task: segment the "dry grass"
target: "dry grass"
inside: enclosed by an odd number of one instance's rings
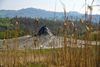
[[[70,38],[73,38],[75,42],[74,44],[72,43],[69,44],[67,41],[67,29],[69,26],[69,22],[68,18],[66,21],[66,11],[65,6],[63,6],[64,10],[65,18],[64,27],[61,28],[63,28],[63,32],[60,33],[63,33],[63,41],[65,41],[61,44],[65,47],[60,48],[44,49],[39,49],[35,50],[31,49],[17,50],[18,46],[17,38],[18,34],[18,26],[16,26],[16,32],[15,47],[14,49],[10,49],[7,47],[8,46],[6,42],[6,41],[5,39],[3,45],[7,46],[5,47],[4,47],[5,49],[4,50],[0,50],[0,67],[100,67],[100,45],[97,46],[97,45],[94,46],[90,44],[88,44],[89,40],[91,40],[91,37],[89,36],[91,32],[89,31],[91,31],[89,27],[84,23],[86,22],[79,21],[84,25],[85,25],[86,28],[85,29],[84,37],[85,41],[84,48],[83,47],[77,48],[79,47],[70,47],[66,45],[72,45],[72,46],[76,45],[77,41],[77,37],[79,37],[75,34],[77,34],[77,30],[76,30],[74,25],[72,22],[72,26],[73,34]],[[38,45],[37,41],[33,39],[33,46],[37,46]],[[98,34],[98,38],[100,35],[100,34]],[[54,45],[52,42],[51,45]],[[26,45],[25,48],[27,48]],[[96,40],[95,42],[97,42]]]
[[[2,67],[30,67],[30,64],[34,66],[35,63],[44,65],[44,67],[63,67],[61,66],[66,67],[97,67],[96,65],[98,64],[99,65],[100,58],[99,53],[100,52],[97,52],[95,48],[97,47],[94,46],[90,46],[86,48],[76,48],[66,47],[66,49],[64,48],[49,49],[35,50],[1,50],[0,53],[0,63]],[[100,49],[100,47],[99,45],[97,49]],[[41,67],[41,65],[39,66]]]
[[[84,35],[85,41],[84,48],[82,47],[77,47],[77,37],[76,32],[78,31],[76,30],[73,31],[73,36],[69,37],[71,38],[69,39],[74,38],[74,40],[70,42],[72,43],[68,43],[67,38],[67,32],[66,34],[67,28],[69,26],[66,26],[68,21],[64,21],[67,23],[64,24],[63,31],[63,33],[64,37],[63,35],[62,45],[65,47],[60,48],[44,49],[38,49],[32,50],[34,49],[27,49],[27,47],[26,45],[24,50],[17,50],[18,46],[17,36],[16,34],[16,38],[14,42],[15,42],[15,47],[16,48],[12,49],[9,48],[7,43],[6,40],[4,40],[3,45],[5,45],[4,49],[2,50],[1,48],[0,53],[0,67],[100,67],[100,45],[94,45],[94,46],[88,43],[91,38],[92,37],[88,36],[90,33],[86,27],[85,37]],[[36,40],[36,38],[32,40],[34,41],[32,42],[34,47],[37,45],[38,45],[39,41]],[[71,47],[66,45],[76,46],[76,47]],[[51,45],[54,45],[54,43],[51,43]],[[18,31],[19,30],[15,31],[18,32]],[[98,36],[100,35],[99,33]],[[97,42],[96,40],[95,42]],[[26,42],[27,44],[27,41]]]

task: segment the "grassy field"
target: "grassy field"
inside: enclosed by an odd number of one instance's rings
[[[93,45],[91,44],[92,37],[90,36],[93,35],[87,31],[84,33],[84,41],[85,43],[84,44],[80,43],[81,44],[81,47],[78,47],[78,45],[79,43],[77,44],[77,40],[79,40],[77,39],[77,35],[75,35],[76,33],[74,32],[75,34],[71,37],[68,38],[70,40],[71,39],[71,41],[69,42],[67,41],[67,35],[66,35],[67,33],[66,32],[63,32],[63,36],[61,37],[61,39],[60,39],[61,41],[59,41],[59,39],[55,39],[53,41],[55,41],[55,42],[52,43],[49,43],[49,45],[57,46],[59,44],[63,45],[63,47],[60,47],[60,48],[47,48],[47,49],[41,49],[40,47],[39,49],[30,49],[27,46],[29,46],[29,44],[32,44],[32,46],[34,46],[34,47],[39,47],[41,44],[39,45],[39,44],[41,41],[38,41],[38,38],[33,37],[33,38],[29,39],[27,37],[20,37],[20,38],[18,38],[17,37],[12,39],[8,39],[7,40],[5,39],[5,42],[2,40],[3,43],[1,44],[6,47],[4,47],[5,49],[0,49],[0,67],[100,67],[100,45],[99,45],[100,44],[100,41],[98,40],[97,39],[98,39],[100,34],[99,33],[96,35],[96,37],[94,41],[95,43],[98,42],[98,45],[97,44]],[[17,45],[20,45],[18,43],[20,41],[20,42],[23,42],[25,39],[27,39],[27,41],[25,41],[25,43],[23,45],[26,44],[27,46],[23,46],[25,49],[17,49]],[[44,41],[43,38],[40,38],[40,40],[43,40],[43,42],[46,42],[46,40],[44,36]],[[14,48],[9,48],[9,45],[11,44],[12,45],[14,46]],[[56,42],[55,40],[59,41],[59,43]],[[71,46],[67,46],[67,45],[71,45]],[[82,45],[84,45],[84,47],[82,47]],[[11,41],[11,43],[9,43]],[[13,44],[11,44],[13,42]],[[75,47],[73,47],[74,45]],[[18,40],[19,39],[19,41]],[[91,34],[91,35],[90,35]],[[59,38],[59,37],[58,38]],[[21,40],[20,40],[21,39]],[[37,39],[37,40],[36,40]],[[48,40],[48,39],[47,39]],[[8,40],[8,41],[7,41]]]
[[[100,50],[100,46],[88,46],[85,48],[74,48],[68,47],[60,48],[46,49],[30,50],[29,49],[23,50],[14,50],[16,49],[10,50],[0,50],[0,63],[1,67],[63,67],[61,66],[66,67],[98,67],[100,66],[99,61],[100,63],[100,56],[99,52]]]
[[[52,36],[48,36],[51,37],[55,36],[59,39],[54,38],[56,39],[51,38],[53,39],[43,36],[45,37],[19,37],[25,35],[26,35],[30,32],[27,32],[27,34],[20,30],[18,22],[15,22],[15,29],[11,30],[13,31],[7,29],[7,30],[3,32],[2,30],[0,33],[0,38],[1,36],[0,45],[0,67],[100,67],[100,32],[96,32],[97,31],[100,31],[99,25],[96,30],[95,32],[95,29],[91,29],[92,27],[93,26],[89,25],[84,21],[85,22],[80,21],[81,24],[80,27],[79,27],[76,26],[79,24],[75,24],[70,20],[71,21],[65,19],[65,20],[60,28],[55,26],[56,24],[51,23],[53,24],[51,26],[49,27],[53,27],[54,24],[55,29],[56,27],[55,31],[57,33]],[[40,45],[44,46],[48,45],[57,47],[58,48],[53,48],[41,49]],[[38,25],[35,21],[34,27],[32,24],[28,25],[28,26],[32,25],[32,28],[31,28],[33,31],[33,27],[35,29],[37,29]],[[2,25],[4,24],[0,24],[2,26],[13,26],[9,24]],[[78,30],[82,27],[81,26],[85,26],[83,27],[79,34]],[[26,22],[23,26],[23,27],[27,27],[27,26]],[[80,41],[84,41],[84,44],[80,43]],[[22,47],[20,49],[16,49],[20,46]],[[95,42],[95,45],[92,45],[92,41],[91,43],[92,40],[94,44]],[[62,47],[58,47],[60,43]],[[33,46],[35,48],[31,49],[29,49]],[[39,30],[34,30],[35,32]],[[69,42],[66,40],[69,39]],[[31,20],[32,22],[34,21],[32,20]],[[52,22],[50,21],[49,21],[50,23]],[[77,41],[80,40],[79,42]],[[45,44],[43,43],[46,42]],[[39,49],[34,49],[37,48]],[[2,18],[1,20],[3,20]],[[15,19],[14,21],[16,21]],[[24,20],[23,22],[25,22]],[[70,32],[69,30],[70,28]],[[94,32],[92,32],[93,30]],[[97,44],[98,42],[98,46]],[[59,25],[60,27],[60,24]],[[35,27],[36,25],[36,28]],[[26,31],[26,28],[25,29]],[[12,39],[9,39],[10,38]],[[52,41],[54,42],[51,42]],[[85,47],[82,47],[83,46]]]

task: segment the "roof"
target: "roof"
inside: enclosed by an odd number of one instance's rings
[[[48,35],[52,36],[53,35],[49,29],[45,24],[44,26],[42,26],[39,30],[37,34],[39,36],[44,35]]]

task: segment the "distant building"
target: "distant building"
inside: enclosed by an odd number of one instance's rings
[[[36,36],[47,35],[52,36],[53,35],[49,29],[46,25],[45,25],[41,27],[36,35]]]

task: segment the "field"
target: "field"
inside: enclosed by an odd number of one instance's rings
[[[62,48],[52,49],[47,49],[31,50],[24,50],[26,51],[20,50],[0,50],[0,63],[2,67],[10,67],[8,66],[13,67],[38,67],[39,64],[39,67],[57,67],[55,66],[59,67],[63,67],[61,66],[67,67],[71,66],[72,67],[99,67],[100,56],[99,52],[97,52],[96,50],[98,49],[98,51],[100,50],[97,48],[93,46],[90,47],[86,48],[81,49],[83,48],[73,48],[67,47],[66,49]],[[100,47],[99,45],[98,47]],[[37,66],[34,66],[35,65]]]
[[[93,24],[88,21],[80,19],[79,21],[74,21],[67,19],[66,19],[62,21],[58,20],[54,21],[54,20],[43,19],[39,18],[39,20],[31,18],[24,18],[20,17],[20,18],[15,17],[15,18],[8,19],[10,18],[0,18],[0,40],[0,67],[100,67],[100,28],[100,23],[95,23]],[[43,32],[41,33],[40,28],[45,25],[48,25],[43,29],[46,29],[46,34]],[[3,23],[7,20],[7,24]],[[40,32],[38,34],[39,30]],[[42,34],[40,36],[40,33]]]
[[[78,41],[77,39],[77,43],[72,42],[76,40],[67,38],[66,40],[67,40],[65,44],[64,39],[63,37],[58,37],[56,36],[53,40],[49,42],[48,39],[49,41],[48,36],[41,37],[43,38],[41,39],[42,38],[37,39],[37,42],[35,37],[30,38],[30,36],[25,36],[23,37],[16,38],[10,39],[6,39],[4,43],[4,41],[0,41],[6,46],[2,46],[2,49],[0,49],[0,63],[1,67],[99,67],[100,65],[100,52],[99,54],[100,50],[100,42],[92,41],[87,41],[83,43],[82,43],[83,41],[82,40]],[[40,44],[45,45],[47,44],[43,43],[47,41],[47,43],[48,41],[47,46],[40,46],[42,45]],[[93,43],[95,42],[95,44],[91,44]],[[14,45],[13,47],[11,46]],[[44,37],[44,41],[43,39]],[[8,43],[8,47],[7,45]],[[26,43],[23,43],[24,42]],[[24,46],[21,46],[22,45]]]

